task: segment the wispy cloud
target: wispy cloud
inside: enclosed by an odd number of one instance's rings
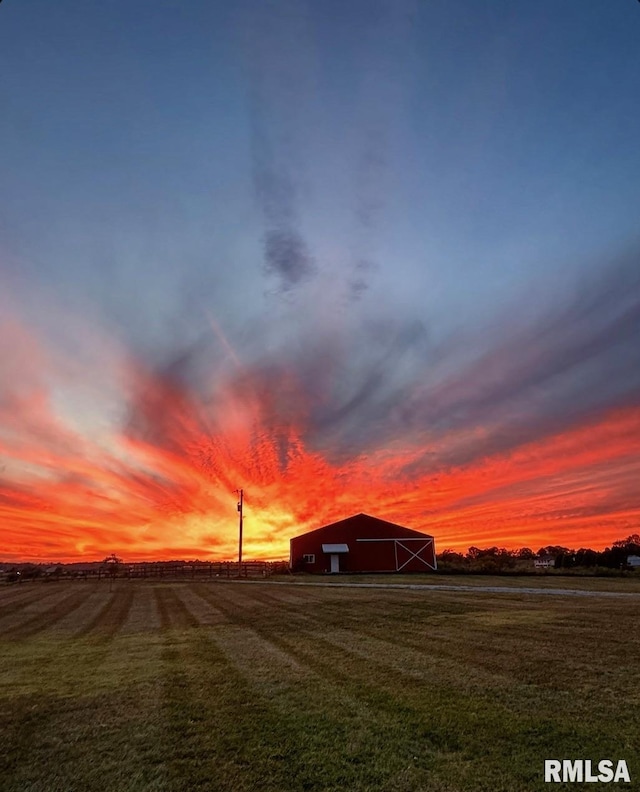
[[[233,366],[221,362],[213,340],[177,350],[167,349],[162,362],[147,360],[123,346],[118,363],[102,371],[99,359],[84,374],[99,389],[107,380],[120,406],[105,422],[104,405],[84,424],[64,404],[87,405],[62,353],[17,320],[4,326],[0,366],[0,454],[2,458],[0,509],[5,554],[68,558],[120,548],[131,557],[156,557],[172,548],[192,548],[192,556],[232,554],[234,545],[233,489],[245,486],[251,529],[247,535],[248,551],[258,555],[284,555],[290,533],[363,509],[434,532],[444,545],[529,543],[604,544],[631,530],[640,515],[635,484],[640,469],[640,378],[636,340],[640,334],[640,287],[633,255],[612,265],[526,322],[511,314],[485,335],[470,333],[447,346],[445,355],[421,320],[388,316],[380,305],[377,317],[337,328],[302,322],[295,340],[290,335],[276,347],[252,347],[237,355]],[[95,344],[96,328],[87,337]]]
[[[247,65],[249,111],[251,119],[251,149],[253,180],[256,200],[261,213],[264,226],[263,245],[263,266],[266,274],[276,278],[282,291],[288,292],[309,280],[316,271],[316,264],[302,232],[302,204],[299,184],[303,176],[300,164],[302,153],[311,151],[301,134],[296,120],[308,100],[309,83],[312,78],[309,53],[313,46],[308,29],[308,21],[302,8],[294,3],[283,3],[277,8],[254,9],[244,17],[244,37]]]

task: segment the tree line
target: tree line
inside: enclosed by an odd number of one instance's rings
[[[640,556],[640,535],[635,533],[614,543],[600,552],[589,548],[572,549],[559,545],[548,545],[540,548],[536,551],[527,547],[511,550],[494,546],[487,548],[469,547],[466,554],[447,549],[437,555],[439,570],[445,571],[497,573],[504,572],[518,572],[535,569],[535,560],[550,560],[552,569],[598,569],[618,570],[627,568],[628,556]]]

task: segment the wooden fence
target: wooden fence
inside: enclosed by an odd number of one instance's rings
[[[265,578],[275,574],[287,574],[289,570],[288,562],[284,561],[269,562],[261,561],[254,561],[244,562],[239,566],[238,562],[225,561],[227,562],[177,563],[142,563],[123,565],[117,572],[117,577],[140,578],[184,578],[188,579],[217,578]]]
[[[86,580],[117,579],[176,579],[189,580],[253,578],[267,578],[275,574],[289,574],[288,561],[246,561],[239,566],[237,561],[205,562],[179,562],[147,562],[110,564],[106,563],[94,563],[79,567],[73,564],[44,568],[32,565],[22,570],[18,564],[14,569],[0,571],[0,583],[11,583],[33,581],[51,581],[75,579]]]

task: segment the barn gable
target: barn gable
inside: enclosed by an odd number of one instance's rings
[[[290,566],[295,571],[304,571],[320,573],[331,572],[422,572],[436,570],[434,538],[431,536],[391,522],[360,513],[293,538],[291,543]]]

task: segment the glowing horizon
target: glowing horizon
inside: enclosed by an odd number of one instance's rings
[[[153,372],[124,354],[113,353],[107,379],[127,385],[128,403],[125,422],[101,428],[70,421],[59,407],[66,402],[60,385],[47,390],[37,368],[53,373],[53,356],[26,330],[15,323],[2,329],[14,342],[5,348],[5,363],[13,359],[14,393],[0,408],[0,455],[4,462],[0,500],[0,524],[3,528],[0,560],[68,562],[103,558],[113,552],[127,560],[227,560],[237,557],[236,487],[245,491],[244,557],[266,559],[287,558],[290,537],[361,511],[435,535],[437,549],[465,550],[470,546],[539,547],[551,544],[601,549],[637,530],[638,511],[633,489],[640,476],[640,407],[632,405],[589,411],[560,430],[550,428],[502,450],[492,447],[495,427],[477,425],[436,431],[428,425],[409,427],[402,433],[349,450],[313,434],[313,410],[323,410],[333,384],[325,382],[325,394],[311,393],[295,368],[280,363],[267,373],[264,360],[251,365],[219,363],[198,387],[188,385],[186,374]],[[469,446],[476,449],[465,461],[443,462]],[[414,382],[409,400],[420,390]],[[100,378],[97,368],[86,375]]]

